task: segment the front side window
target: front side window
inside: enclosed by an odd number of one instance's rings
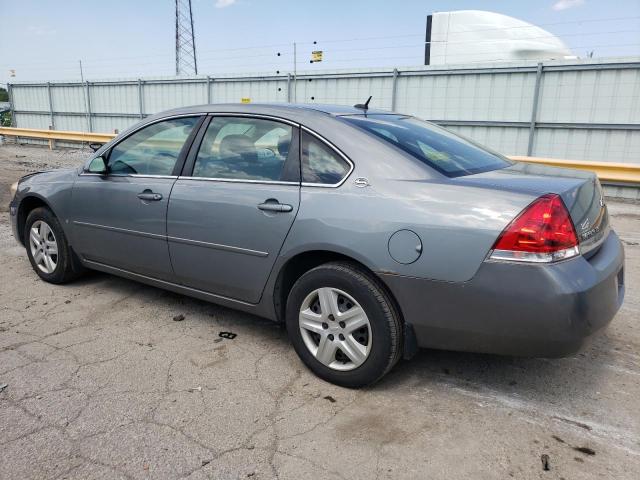
[[[350,169],[349,165],[340,155],[325,144],[307,132],[303,132],[302,139],[302,174],[303,182],[308,183],[334,185],[340,182],[348,173]]]
[[[455,134],[444,129],[415,118],[401,115],[378,114],[363,116],[347,116],[343,117],[346,122],[357,126],[410,154],[417,159],[449,177],[456,177],[504,168],[512,164],[505,158]]]
[[[113,147],[108,157],[109,172],[115,174],[162,175],[172,175],[181,150],[185,142],[198,121],[199,117],[184,117],[158,122],[141,129]]]
[[[233,117],[214,117],[209,124],[194,164],[193,176],[205,178],[268,181],[285,181],[291,179],[285,167],[289,154],[297,149],[292,148],[293,126],[275,121],[255,118]]]

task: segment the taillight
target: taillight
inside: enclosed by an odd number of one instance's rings
[[[572,257],[579,254],[577,235],[568,211],[559,195],[555,194],[548,194],[538,198],[519,214],[505,229],[495,243],[490,258],[492,259],[541,263],[557,261]]]

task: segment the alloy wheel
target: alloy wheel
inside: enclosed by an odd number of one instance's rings
[[[312,355],[324,365],[332,369],[342,371],[353,370],[363,364],[368,357],[371,349],[372,341],[371,324],[364,310],[356,300],[344,291],[330,287],[324,287],[315,290],[308,295],[302,303],[299,313],[299,327],[304,343]]]
[[[52,229],[47,223],[41,220],[37,220],[32,225],[30,230],[29,239],[30,249],[34,262],[42,272],[49,274],[53,273],[56,268],[58,261],[58,244]]]

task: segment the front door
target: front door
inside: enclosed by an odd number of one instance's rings
[[[298,210],[300,190],[298,127],[282,122],[268,119],[236,116],[217,116],[210,120],[198,151],[192,152],[185,168],[186,176],[178,178],[170,198],[167,220],[167,231],[172,264],[179,281],[187,286],[226,297],[252,303],[258,302],[273,266]]]
[[[92,174],[89,170],[80,174],[74,186],[72,195],[73,213],[73,244],[75,251],[86,260],[169,281],[173,278],[166,237],[166,212],[172,188],[175,182],[189,143],[190,137],[194,135],[200,117],[180,117],[156,122],[137,131],[115,145],[105,155],[108,167],[106,174]]]

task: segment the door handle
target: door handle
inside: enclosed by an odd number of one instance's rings
[[[137,197],[142,200],[147,201],[158,201],[162,199],[163,198],[162,194],[156,193],[153,192],[149,190],[146,190],[142,192],[137,194]]]
[[[286,204],[282,204],[276,201],[267,201],[256,206],[263,211],[278,212],[291,212],[293,209],[292,205]]]

